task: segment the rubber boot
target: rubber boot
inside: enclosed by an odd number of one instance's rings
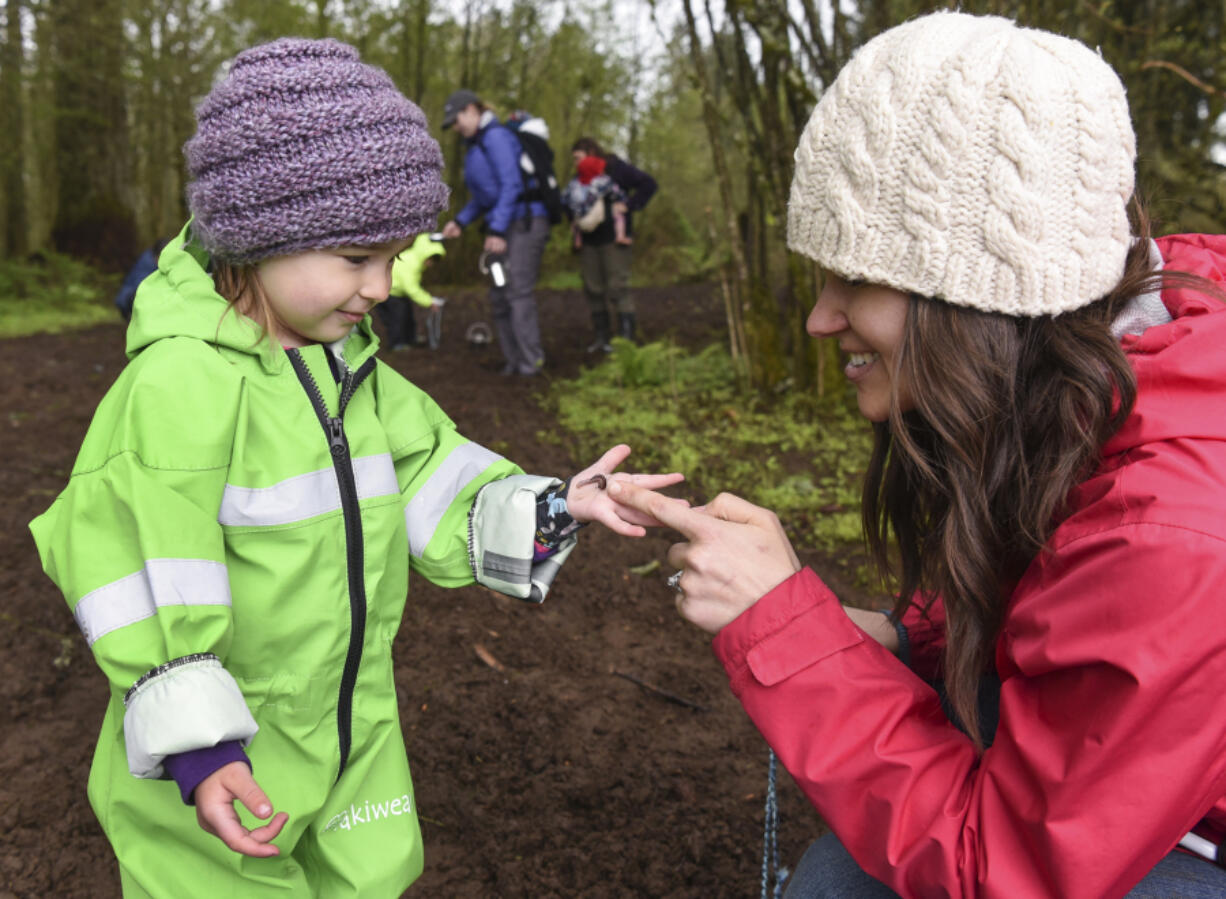
[[[633,342],[636,340],[636,327],[635,314],[631,312],[624,312],[619,314],[619,336],[624,338]]]
[[[595,333],[595,339],[586,349],[587,354],[599,351],[607,353],[613,351],[610,342],[610,317],[607,311],[592,312],[592,320]]]

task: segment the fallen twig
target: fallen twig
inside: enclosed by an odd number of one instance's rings
[[[704,712],[709,711],[707,707],[698,704],[646,682],[634,675],[615,670],[611,674],[627,680],[650,692],[654,693],[667,700],[691,709]]]
[[[481,661],[494,670],[505,673],[506,667],[500,662],[480,643],[476,643],[473,648],[475,653]]]

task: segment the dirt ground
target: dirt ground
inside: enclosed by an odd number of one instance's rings
[[[535,608],[475,587],[452,592],[415,580],[396,650],[398,695],[425,835],[426,871],[407,895],[451,897],[743,897],[758,896],[767,748],[731,694],[705,635],[678,618],[664,581],[669,566],[640,577],[629,569],[666,555],[668,533],[631,541],[589,528],[545,604]],[[84,794],[89,763],[106,701],[106,686],[59,592],[41,572],[27,525],[61,490],[95,406],[124,363],[119,322],[83,332],[0,342],[6,460],[0,472],[0,854],[0,897],[118,897],[118,870]],[[514,459],[530,472],[567,476],[591,460],[569,458],[564,443],[544,438],[556,427],[537,399],[548,377],[570,376],[592,360],[581,351],[588,335],[583,299],[575,292],[541,291],[538,299],[549,367],[542,379],[503,378],[497,349],[472,350],[463,337],[468,324],[487,315],[481,290],[456,293],[447,306],[442,348],[384,355],[387,360],[435,397],[467,436]],[[722,308],[716,290],[698,286],[638,291],[642,333],[697,346],[721,338]],[[793,863],[822,825],[786,774],[780,774],[780,844],[784,863]],[[845,598],[858,599],[854,588],[831,580]],[[479,647],[504,667],[500,671],[481,660]]]

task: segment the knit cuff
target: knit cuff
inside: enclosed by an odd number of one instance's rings
[[[180,791],[183,802],[188,805],[195,805],[194,790],[202,781],[229,763],[237,761],[245,763],[251,769],[251,763],[239,740],[228,740],[213,746],[165,756],[163,766],[167,774],[174,779]]]

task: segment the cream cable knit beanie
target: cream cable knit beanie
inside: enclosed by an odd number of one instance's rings
[[[796,152],[788,216],[788,246],[843,277],[863,280],[981,310],[1027,316],[1062,313],[1091,303],[1119,282],[1131,240],[1126,210],[1134,185],[1135,142],[1123,87],[1117,75],[1100,56],[1075,40],[1019,26],[1003,18],[940,11],[887,30],[860,49],[824,94],[806,127]]]

